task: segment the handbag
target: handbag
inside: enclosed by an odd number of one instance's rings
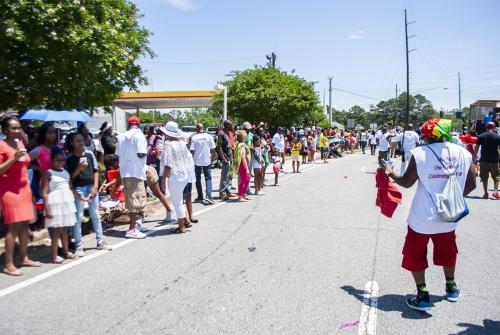
[[[469,209],[467,205],[461,188],[456,177],[455,173],[451,174],[445,165],[430,146],[427,146],[435,156],[449,176],[446,184],[442,193],[436,194],[436,201],[429,192],[428,192],[439,216],[444,222],[453,222],[455,223],[459,221],[469,214]]]

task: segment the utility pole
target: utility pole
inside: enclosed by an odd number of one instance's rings
[[[332,81],[333,77],[328,77],[329,83],[329,104],[328,106],[329,122],[330,127],[332,123]]]
[[[395,115],[395,120],[396,126],[399,122],[399,116],[397,100],[398,100],[398,86],[396,83],[395,92],[395,99],[394,103]]]
[[[461,95],[462,91],[461,80],[461,75],[459,71],[458,73],[458,89],[459,107],[459,112],[462,119],[462,130],[463,130],[469,125],[466,125],[466,118],[462,110]]]
[[[405,8],[404,12],[405,20],[405,33],[406,55],[406,73],[407,77],[406,84],[407,88],[406,93],[406,125],[410,124],[409,120],[410,116],[410,94],[409,73],[410,73],[409,68],[409,54],[410,52],[415,50],[416,49],[409,50],[408,47],[408,42],[409,38],[411,38],[415,36],[416,35],[408,36],[408,25],[409,25],[415,22],[413,21],[409,23],[408,24],[407,17],[407,11]]]
[[[271,65],[273,69],[276,67],[276,62],[277,56],[275,52],[274,51],[270,54],[272,55],[266,55],[266,58]]]

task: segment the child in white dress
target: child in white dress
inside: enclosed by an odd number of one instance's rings
[[[73,227],[76,222],[76,209],[74,196],[69,183],[70,177],[69,173],[64,168],[65,160],[64,153],[59,150],[52,150],[51,157],[52,167],[42,179],[43,189],[43,197],[45,205],[45,226],[49,229],[51,237],[51,254],[53,263],[60,264],[64,262],[63,258],[58,255],[58,242],[61,240],[64,258],[67,259],[74,259],[75,257],[72,253],[68,252],[68,227]]]

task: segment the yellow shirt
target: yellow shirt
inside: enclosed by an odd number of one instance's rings
[[[320,135],[319,142],[319,148],[323,148],[328,147],[328,137],[324,136],[322,132]]]
[[[294,155],[299,155],[300,151],[301,145],[300,143],[294,143],[293,145],[292,143],[291,154]]]

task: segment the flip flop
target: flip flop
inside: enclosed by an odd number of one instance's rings
[[[3,272],[4,273],[11,276],[22,276],[23,274],[19,269],[15,270],[16,271],[11,272],[6,269],[4,269]]]
[[[64,262],[64,258],[63,258],[59,256],[55,256],[57,257],[53,258],[52,262],[55,264],[62,264]]]
[[[181,234],[185,233],[184,229],[178,228],[177,227],[174,231],[175,234]]]
[[[25,267],[40,267],[43,265],[39,262],[35,261],[32,261],[28,263],[23,263],[22,266]]]
[[[186,222],[184,226],[186,227],[184,228],[191,228],[192,226],[191,222],[187,223]]]

